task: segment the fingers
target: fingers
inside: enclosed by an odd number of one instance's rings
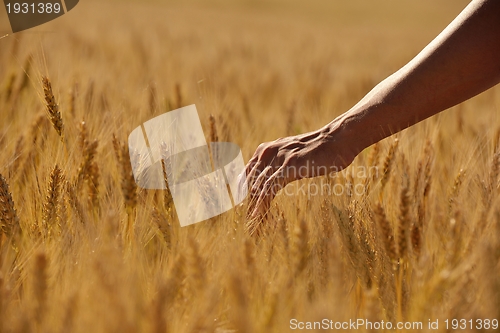
[[[325,135],[325,131],[322,129],[317,131],[302,135],[283,138],[271,142],[260,144],[245,168],[249,196],[248,217],[252,219],[258,219],[266,216],[272,201],[278,192],[289,183],[305,178],[317,177],[326,174],[332,167],[342,169],[349,165],[357,154],[339,144],[338,140],[332,140],[331,134]],[[254,226],[261,223],[254,224],[253,221],[248,221],[251,230],[255,230]]]
[[[257,152],[247,165],[246,170],[247,179],[249,180],[249,185],[260,176],[261,173],[268,167],[275,167],[276,160],[276,156],[270,155],[257,155]]]
[[[274,173],[276,160],[276,156],[269,153],[265,153],[267,150],[262,144],[248,163],[245,169],[246,180],[246,184],[248,187],[250,195],[250,200],[249,204],[252,210],[255,203],[255,199],[254,199],[262,188],[264,181],[270,177]]]
[[[255,177],[255,172],[261,171],[258,166],[263,164],[261,160],[263,154],[261,153],[264,149],[265,151],[264,144],[260,144],[253,156],[252,157],[249,161],[245,169],[246,175],[247,175],[247,179],[250,179],[250,176]]]
[[[247,230],[250,235],[259,235],[262,224],[265,220],[272,201],[278,192],[286,186],[286,179],[283,175],[283,170],[282,168],[268,176],[273,168],[269,167],[268,166],[255,182],[251,192],[252,194],[247,212]]]
[[[250,216],[253,219],[262,218],[268,211],[272,201],[279,191],[285,187],[286,183],[286,179],[283,172],[284,168],[285,167],[281,167],[269,177],[264,180],[257,181],[259,188],[254,192],[256,197],[252,198],[254,204],[249,208]]]
[[[248,207],[248,214],[251,219],[251,213],[255,210],[258,199],[264,187],[265,183],[273,173],[271,166],[267,166],[257,177],[254,182],[252,179],[254,178],[247,178],[250,179],[249,190],[250,195]]]
[[[250,221],[250,225],[258,227],[269,209],[271,202],[274,198],[279,190],[283,188],[286,183],[285,170],[286,159],[284,158],[285,154],[280,154],[281,143],[271,142],[272,143],[261,144],[257,149],[253,156],[248,163],[245,169],[246,177],[246,185],[248,186],[249,194],[247,217]]]

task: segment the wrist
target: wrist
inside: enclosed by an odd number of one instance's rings
[[[346,112],[325,126],[323,130],[326,135],[326,140],[333,143],[336,147],[336,149],[347,150],[346,154],[357,156],[363,150],[370,145],[366,139],[366,134],[362,127],[362,119],[360,119],[359,115],[354,116],[349,113],[351,112]]]

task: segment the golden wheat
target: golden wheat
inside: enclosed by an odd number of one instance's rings
[[[394,234],[391,226],[387,218],[384,209],[380,203],[375,206],[374,211],[381,235],[383,240],[383,244],[388,256],[392,262],[396,262],[397,258],[396,244],[394,238]]]
[[[43,236],[49,237],[56,233],[60,233],[61,229],[61,218],[59,210],[60,208],[62,192],[62,188],[65,178],[61,170],[57,164],[50,174],[48,182],[47,194],[43,208],[43,213],[42,222],[39,227],[39,231]]]
[[[441,332],[444,318],[499,318],[498,264],[500,219],[498,188],[500,121],[494,112],[499,100],[500,86],[407,130],[362,151],[345,172],[295,182],[275,198],[264,221],[249,222],[246,217],[248,202],[201,223],[181,228],[168,182],[172,159],[179,147],[151,147],[155,157],[161,158],[165,190],[140,190],[133,179],[131,159],[143,158],[127,147],[126,134],[162,112],[196,103],[207,142],[228,141],[239,144],[246,162],[261,142],[318,129],[354,104],[438,33],[463,6],[466,0],[437,2],[312,2],[264,0],[258,4],[194,0],[181,5],[128,1],[127,5],[102,1],[75,11],[70,24],[63,17],[44,26],[58,34],[20,33],[0,40],[0,147],[0,240],[0,332],[289,332],[292,319],[313,322],[327,318],[339,323],[362,317],[374,322],[419,321],[425,326],[407,331],[430,332],[427,321],[439,319]],[[209,201],[225,191],[225,186],[204,193]],[[394,51],[381,53],[379,45],[399,45]],[[191,198],[189,209],[198,209],[200,203]],[[381,172],[362,174],[373,166]],[[371,328],[361,327],[356,332],[371,332]],[[316,185],[326,191],[313,192]]]
[[[64,141],[64,125],[61,114],[59,110],[59,106],[56,102],[55,97],[52,91],[52,86],[50,80],[46,77],[42,77],[42,81],[46,105],[47,114],[54,128],[58,134],[62,141]]]
[[[37,324],[41,325],[46,313],[47,304],[47,291],[48,287],[47,282],[47,269],[48,261],[45,253],[38,253],[35,258],[34,273],[34,283],[33,287],[35,302],[34,316]]]
[[[384,189],[389,179],[390,174],[392,166],[395,156],[399,141],[398,139],[395,139],[390,147],[383,164],[381,183],[382,189]]]
[[[6,179],[0,174],[0,238],[0,247],[2,244],[2,238],[4,233],[8,240],[9,239],[15,243],[14,237],[20,232],[20,228],[19,219],[9,188],[9,186]]]

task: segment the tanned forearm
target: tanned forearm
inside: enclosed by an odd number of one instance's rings
[[[484,91],[500,82],[500,0],[483,0],[471,2],[465,9],[447,28],[409,63],[375,87],[372,91],[350,110],[326,126],[338,135],[339,127],[358,152],[378,141],[446,109],[462,102]]]

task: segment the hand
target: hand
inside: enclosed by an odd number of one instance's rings
[[[345,169],[359,152],[343,138],[342,131],[336,121],[326,127],[314,132],[279,139],[259,145],[255,153],[246,166],[247,183],[249,191],[249,199],[248,216],[250,220],[249,225],[249,230],[251,234],[255,232],[260,223],[267,213],[271,203],[276,194],[289,183],[300,179],[320,176]]]

